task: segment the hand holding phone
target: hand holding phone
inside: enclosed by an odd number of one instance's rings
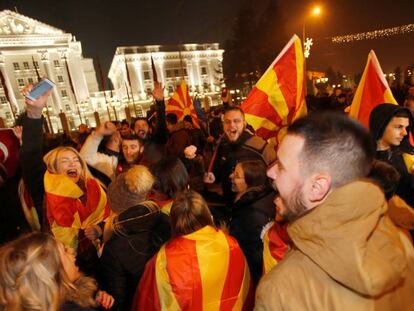
[[[54,83],[48,79],[44,79],[38,83],[33,87],[29,93],[25,95],[26,97],[27,98],[33,101],[37,100],[37,99],[55,86],[55,83]]]

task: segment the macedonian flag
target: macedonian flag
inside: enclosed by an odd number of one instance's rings
[[[278,144],[286,133],[287,127],[296,119],[306,114],[305,93],[304,74],[305,76],[304,63],[301,42],[298,36],[294,35],[257,83],[241,106],[246,115],[246,121],[256,130],[256,134],[266,139],[272,138],[276,139],[275,143]]]
[[[223,310],[252,310],[254,301],[253,288],[247,263],[243,254],[235,239],[210,226],[206,226],[196,232],[174,239],[163,246],[160,250],[147,264],[136,293],[134,304],[132,310],[145,310],[149,311],[156,310]]]
[[[393,96],[374,51],[372,49],[369,54],[366,66],[350,107],[349,116],[358,120],[368,128],[369,126],[369,116],[374,107],[382,103],[388,103],[397,104],[397,102]]]
[[[287,224],[282,225],[277,222],[273,222],[271,226],[265,231],[262,238],[263,242],[263,273],[266,274],[267,273],[282,260],[289,249],[290,238],[288,237],[287,228]]]
[[[182,120],[186,115],[190,115],[192,118],[194,126],[200,128],[199,123],[197,115],[189,93],[185,80],[183,80],[177,88],[176,92],[172,96],[168,101],[166,107],[166,113],[172,113],[177,114],[178,120]]]
[[[47,171],[44,177],[44,182],[47,212],[47,216],[52,232],[57,240],[61,241],[64,245],[73,248],[76,254],[79,249],[80,244],[79,235],[80,231],[85,229],[91,225],[96,225],[105,220],[110,215],[110,210],[105,192],[96,180],[92,178],[88,179],[86,183],[86,194],[80,187],[67,177],[61,174],[53,174]],[[86,195],[86,202],[84,203],[79,199]]]

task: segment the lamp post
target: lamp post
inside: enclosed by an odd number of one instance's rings
[[[305,54],[305,58],[308,58],[309,54],[309,50],[311,45],[313,44],[311,38],[310,41],[308,43],[306,41],[306,22],[309,17],[316,17],[320,15],[322,11],[320,6],[315,6],[311,9],[310,14],[307,13],[304,18],[303,20],[302,37],[303,50]],[[305,43],[307,43],[307,44],[305,46]]]

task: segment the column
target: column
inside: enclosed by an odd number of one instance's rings
[[[195,68],[197,80],[197,83],[196,83],[199,87],[199,91],[202,86],[202,83],[200,71],[200,63],[198,58],[196,59],[194,59]]]
[[[141,64],[139,61],[135,60],[132,62],[133,66],[133,72],[136,78],[135,80],[138,82],[137,85],[137,94],[139,94],[140,98],[141,99],[145,99],[146,95],[146,93],[144,89],[144,85],[142,75],[142,69]],[[139,85],[139,90],[138,88]]]
[[[40,57],[46,73],[48,78],[53,81],[57,81],[56,80],[53,70],[51,70],[50,63],[49,55],[48,51],[39,51],[37,52],[41,53]],[[62,110],[62,106],[61,99],[58,92],[58,88],[54,86],[52,93],[53,104],[54,110],[56,117]]]
[[[208,73],[210,84],[210,92],[214,92],[215,91],[214,86],[214,78],[215,74],[213,66],[212,67],[212,62],[210,58],[207,58],[207,67]]]
[[[190,87],[191,86],[190,90],[194,90],[195,88],[194,73],[193,75],[192,68],[192,63],[191,59],[187,59],[186,62],[187,68],[187,72],[189,83]]]
[[[14,93],[13,88],[10,81],[9,77],[6,71],[5,65],[5,61],[4,56],[0,56],[0,69],[3,75],[5,82],[5,84],[8,90],[8,94],[10,99],[10,105],[14,107],[18,113],[20,110]]]

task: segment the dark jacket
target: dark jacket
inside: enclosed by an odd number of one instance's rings
[[[175,129],[171,132],[166,146],[167,152],[170,155],[175,156],[181,159],[185,159],[184,154],[184,150],[186,147],[191,145],[191,141],[189,136],[186,130],[179,124],[177,124],[176,129]]]
[[[401,176],[396,192],[396,194],[405,200],[410,206],[414,207],[414,183],[412,175],[407,170],[403,157],[403,153],[414,154],[414,148],[410,145],[409,136],[412,132],[413,126],[412,118],[410,117],[409,120],[409,128],[407,129],[408,135],[404,137],[404,138],[399,146],[395,146],[388,150],[378,150],[376,153],[376,159],[386,162],[393,166],[398,171]],[[371,134],[376,143],[383,136],[385,128],[394,116],[401,111],[406,111],[409,116],[411,115],[410,111],[406,108],[392,104],[382,104],[375,107],[370,114],[370,128]]]
[[[221,182],[224,199],[228,204],[232,204],[234,200],[234,194],[231,190],[231,182],[229,178],[237,163],[240,162],[250,160],[262,160],[267,166],[276,159],[276,153],[273,145],[267,143],[265,140],[258,136],[253,135],[246,131],[241,134],[241,135],[238,141],[234,143],[230,143],[227,139],[223,139],[218,151],[217,157],[215,162],[214,173],[217,182]]]
[[[257,285],[263,271],[263,244],[260,235],[264,226],[275,218],[275,207],[273,202],[276,192],[269,186],[263,189],[248,191],[233,205],[232,216],[230,222],[230,234],[236,238],[246,257],[253,280],[254,284]]]
[[[160,208],[142,204],[130,208],[120,214],[114,221],[114,234],[110,240],[105,244],[101,258],[101,275],[100,286],[115,298],[115,304],[112,310],[129,310],[138,283],[142,275],[146,263],[159,249],[162,244],[170,238],[170,229],[168,217],[158,209]]]
[[[20,157],[23,179],[27,187],[27,189],[32,198],[41,223],[42,223],[45,218],[43,210],[44,184],[43,180],[46,167],[43,161],[43,131],[42,133],[43,118],[39,119],[31,119],[25,116],[23,120],[23,138],[22,136],[23,143],[20,152]]]

